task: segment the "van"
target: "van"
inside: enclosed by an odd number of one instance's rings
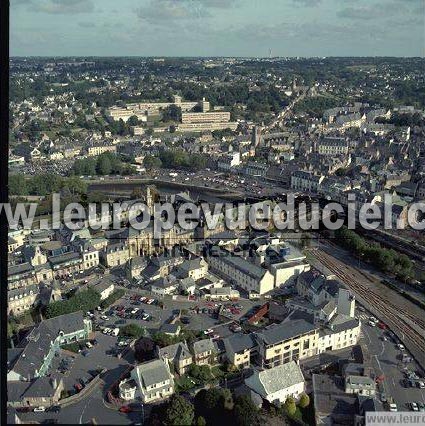
[[[118,328],[114,328],[111,333],[111,335],[116,336],[114,337],[118,336],[120,329]]]

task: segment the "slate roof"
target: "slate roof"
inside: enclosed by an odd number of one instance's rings
[[[154,384],[170,380],[171,376],[169,371],[164,361],[158,359],[141,364],[136,367],[136,373],[139,377],[141,382],[145,388]]]
[[[236,269],[244,273],[250,277],[258,280],[262,278],[266,274],[266,270],[238,256],[233,255],[228,251],[215,246],[213,247],[211,257],[219,257],[222,262],[227,264]]]
[[[83,314],[82,310],[77,312],[63,315],[42,321],[39,325],[34,328],[27,337],[27,343],[21,355],[13,367],[13,371],[26,378],[35,376],[36,371],[39,369],[43,362],[44,357],[49,353],[51,342],[55,340],[61,330],[66,334],[72,333],[76,331],[84,329]]]
[[[228,349],[234,353],[239,353],[244,351],[247,349],[251,349],[258,345],[257,344],[254,334],[246,334],[238,333],[224,339],[223,340],[227,350]]]
[[[192,358],[192,355],[189,350],[185,342],[180,342],[173,345],[170,345],[159,349],[159,356],[162,357],[166,358],[170,360],[182,360],[190,358]]]
[[[30,263],[26,262],[27,263],[23,263],[16,265],[12,265],[8,266],[8,276],[16,275],[30,272],[35,271],[33,267]]]
[[[270,369],[266,369],[259,372],[254,370],[254,374],[245,380],[245,384],[266,399],[267,396],[299,383],[304,383],[304,378],[300,368],[294,360]]]
[[[289,320],[282,323],[278,325],[274,324],[265,328],[260,332],[256,333],[256,336],[267,345],[273,345],[278,343],[295,337],[300,335],[314,331],[317,328],[312,324],[302,319],[295,320]]]
[[[211,339],[202,339],[204,340],[200,340],[193,343],[193,349],[195,354],[200,354],[205,352],[210,351],[214,352],[214,345]]]

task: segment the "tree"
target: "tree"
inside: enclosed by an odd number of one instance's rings
[[[310,399],[308,395],[305,393],[303,393],[300,398],[299,404],[300,408],[304,408],[308,407],[310,403]]]
[[[246,395],[242,395],[236,398],[233,410],[233,417],[236,425],[243,426],[250,426],[255,424],[257,420],[258,416],[258,409],[252,401],[250,397]]]
[[[157,169],[161,167],[162,165],[162,163],[160,159],[156,157],[151,155],[147,155],[143,160],[143,165],[144,165],[146,169],[150,170],[153,169]]]
[[[62,301],[58,301],[51,303],[47,306],[46,313],[46,318],[51,318],[65,314],[76,312],[80,310],[84,312],[92,310],[99,306],[100,302],[100,294],[90,287],[89,289],[78,292],[70,297],[69,299]]]
[[[177,395],[173,395],[166,409],[165,416],[165,425],[184,425],[191,426],[194,418],[194,409],[193,404],[187,401],[184,397]]]
[[[136,115],[132,115],[132,117],[131,115],[127,121],[127,124],[130,126],[137,126],[139,122],[138,117]]]
[[[108,175],[111,173],[112,169],[112,165],[109,156],[108,156],[101,154],[98,158],[96,168],[97,173],[101,175]]]
[[[145,336],[146,334],[146,329],[143,327],[138,326],[137,324],[132,323],[124,326],[120,328],[120,334],[126,336],[136,338],[138,339]]]
[[[196,420],[196,426],[206,426],[206,421],[204,417],[200,416],[198,416]]]
[[[181,108],[173,104],[171,104],[162,111],[162,121],[164,122],[173,121],[180,122],[182,117],[182,113]]]
[[[295,414],[296,410],[296,405],[295,401],[293,397],[288,397],[285,402],[284,405],[284,409],[285,413],[289,416],[293,416]]]
[[[9,183],[8,187],[10,195],[27,195],[28,193],[27,183],[25,178],[24,175],[20,174],[15,174],[17,175],[13,175],[9,176]]]

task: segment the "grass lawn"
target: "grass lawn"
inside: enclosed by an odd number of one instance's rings
[[[197,380],[187,375],[183,376],[182,376],[175,380],[175,387],[176,393],[187,391],[197,386],[199,383]]]
[[[61,346],[61,350],[62,349],[76,353],[78,353],[78,352],[80,348],[78,343],[73,342],[71,343]]]

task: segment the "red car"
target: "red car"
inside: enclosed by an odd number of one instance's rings
[[[83,388],[81,384],[80,383],[76,383],[74,386],[74,387],[77,392],[80,392],[82,389]]]
[[[378,327],[382,329],[386,329],[388,328],[386,324],[382,322],[379,322],[378,325]]]
[[[123,413],[128,413],[132,411],[130,407],[128,406],[124,406],[120,407],[119,411]]]

